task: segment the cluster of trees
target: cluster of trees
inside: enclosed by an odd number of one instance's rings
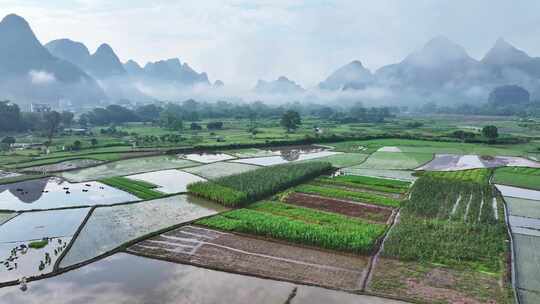
[[[487,125],[482,128],[481,133],[482,136],[488,139],[489,142],[493,142],[499,137],[498,128],[495,126],[491,125]],[[473,132],[460,130],[456,130],[450,134],[451,137],[458,138],[464,141],[470,140],[476,138],[477,134]]]
[[[74,114],[71,112],[62,112],[60,113],[55,111],[39,113],[22,112],[17,104],[11,103],[8,101],[0,101],[0,130],[6,132],[13,132],[31,130],[43,131],[50,132],[51,129],[56,130],[61,126],[70,127],[74,122]]]
[[[384,122],[386,118],[395,117],[395,113],[401,111],[396,107],[364,107],[362,103],[358,102],[351,107],[346,109],[342,109],[329,107],[323,107],[313,106],[314,108],[310,114],[320,118],[335,121],[341,123],[370,122],[375,123]]]
[[[423,113],[430,114],[436,113],[443,114],[478,115],[520,116],[518,117],[540,116],[540,100],[531,100],[529,92],[523,88],[515,85],[505,85],[493,89],[489,96],[487,103],[475,105],[471,104],[461,104],[450,106],[440,106],[433,102],[426,103],[416,111]]]

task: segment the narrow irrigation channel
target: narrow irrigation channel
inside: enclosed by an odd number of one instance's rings
[[[392,223],[383,236],[379,246],[375,254],[371,258],[368,265],[366,273],[360,287],[361,292],[366,292],[366,289],[371,279],[374,267],[375,267],[380,255],[384,248],[384,244],[388,236],[393,228],[399,221],[400,209],[396,209],[393,214],[391,218]]]

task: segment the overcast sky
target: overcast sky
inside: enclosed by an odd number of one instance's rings
[[[220,79],[229,85],[251,87],[260,79],[270,80],[285,75],[306,87],[315,85],[338,67],[354,60],[359,60],[372,70],[398,61],[433,37],[443,35],[464,46],[474,58],[481,58],[499,36],[531,54],[540,57],[540,1],[536,0],[380,0],[374,1],[352,0],[308,0],[304,1],[282,0],[181,0],[177,1],[155,0],[151,1],[131,0],[0,0],[0,14],[16,13],[27,19],[42,43],[59,38],[68,38],[85,43],[92,52],[103,42],[109,43],[123,61],[133,59],[144,65],[148,61],[177,57],[199,71],[206,71],[212,81]]]

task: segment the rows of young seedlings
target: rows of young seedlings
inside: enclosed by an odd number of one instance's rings
[[[506,232],[502,202],[495,197],[496,194],[492,186],[487,183],[475,183],[465,182],[454,179],[423,176],[417,180],[412,190],[410,199],[401,210],[399,223],[394,227],[386,240],[383,255],[404,260],[435,263],[458,267],[471,267],[475,269],[495,273],[502,270],[506,245]]]
[[[472,170],[449,171],[432,171],[424,172],[420,173],[420,175],[428,177],[448,179],[457,181],[466,182],[471,182],[484,184],[488,183],[489,179],[491,175],[491,169],[470,169]]]
[[[119,189],[130,193],[140,198],[145,200],[150,199],[155,199],[164,196],[164,193],[154,190],[157,186],[147,182],[129,179],[124,177],[112,177],[100,180],[100,182]]]
[[[332,167],[330,163],[326,162],[311,162],[307,163],[293,163],[262,168],[255,170],[225,177],[219,178],[212,181],[193,183],[188,186],[188,191],[193,194],[202,197],[215,201],[227,206],[236,207],[271,195],[316,177],[324,173],[331,171]]]

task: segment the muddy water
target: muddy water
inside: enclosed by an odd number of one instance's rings
[[[328,303],[357,304],[391,304],[404,303],[385,299],[350,294],[313,287],[300,286],[293,284],[221,272],[185,265],[144,258],[124,253],[120,253],[105,259],[55,277],[29,283],[27,292],[22,292],[16,287],[0,288],[0,299],[6,303],[15,304],[29,304],[46,303],[65,304],[69,303],[86,304],[90,303],[141,304],[161,304],[165,303],[186,304],[211,304],[220,303],[249,304],[253,303],[266,304],[285,303],[295,287],[297,290],[296,295],[290,303],[295,304],[324,304]]]
[[[44,178],[3,185],[0,185],[0,210],[13,210],[17,211],[50,209],[57,208],[84,206],[88,206],[100,204],[111,204],[139,200],[136,196],[98,182],[74,183],[70,183],[60,178]]]

